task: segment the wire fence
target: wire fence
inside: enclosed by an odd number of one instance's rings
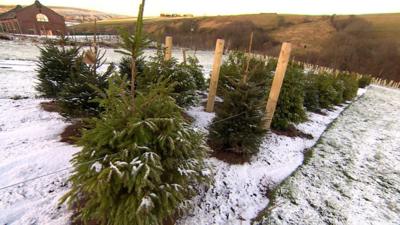
[[[72,168],[77,167],[89,164],[94,163],[100,160],[103,160],[108,157],[113,156],[114,156],[121,153],[118,152],[116,153],[115,153],[94,159],[87,162],[82,163],[78,164],[54,171],[40,175],[21,181],[4,186],[0,187],[0,191],[17,186],[46,177],[63,172],[69,170],[74,169]],[[220,120],[218,120],[208,124],[208,126],[235,118],[240,116],[246,113],[247,112],[243,112]]]

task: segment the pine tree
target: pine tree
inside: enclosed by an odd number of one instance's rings
[[[217,114],[209,128],[209,139],[214,150],[227,151],[248,155],[258,152],[259,146],[261,142],[264,131],[261,126],[261,122],[263,115],[263,105],[265,93],[265,84],[268,74],[265,70],[265,64],[253,59],[250,64],[249,74],[249,78],[247,82],[243,81],[244,67],[246,61],[244,55],[239,53],[233,53],[221,67],[220,75],[222,83],[218,91],[219,96],[223,98],[223,104],[215,108]]]
[[[63,201],[67,201],[70,205],[79,204],[79,217],[85,222],[92,220],[111,225],[162,224],[163,220],[183,211],[187,205],[187,199],[195,193],[193,187],[209,181],[207,169],[204,160],[207,151],[202,136],[194,131],[184,120],[181,115],[181,109],[176,105],[164,83],[154,84],[148,93],[137,92],[135,103],[137,108],[134,113],[130,110],[131,96],[128,90],[127,81],[116,76],[109,80],[109,87],[105,96],[101,101],[101,106],[105,109],[100,118],[93,119],[94,129],[86,131],[78,144],[84,148],[74,156],[73,163],[75,170],[70,180],[72,184],[71,190],[64,196]]]
[[[333,105],[340,104],[342,101],[343,89],[343,85],[334,75],[326,73],[322,73],[318,74],[307,74],[305,81],[305,97],[304,104],[309,110],[314,111],[321,109],[331,108]]]
[[[159,48],[155,56],[150,57],[146,64],[144,72],[147,75],[145,76],[138,77],[138,86],[140,90],[148,89],[153,84],[159,81],[166,81],[169,85],[173,87],[171,95],[176,101],[179,106],[183,107],[187,107],[193,105],[198,102],[197,85],[198,78],[196,78],[194,73],[198,73],[201,69],[198,64],[190,64],[178,63],[176,59],[173,58],[167,61],[164,60],[164,56],[161,50]]]
[[[359,88],[364,88],[370,85],[372,80],[372,77],[370,76],[363,76],[358,80]]]
[[[202,91],[206,89],[207,88],[206,83],[203,72],[202,71],[203,67],[196,56],[189,56],[187,59],[187,63],[185,64],[184,62],[182,65],[184,70],[186,70],[186,73],[190,75],[194,79],[196,86],[196,90]]]
[[[289,125],[298,123],[303,122],[307,119],[304,107],[304,68],[298,65],[290,63],[288,66],[283,83],[279,97],[275,113],[272,121],[271,128],[278,130],[287,130],[289,127]]]
[[[137,90],[137,80],[136,61],[142,46],[138,44],[143,39],[140,35],[143,21],[144,0],[140,6],[136,33],[132,50],[132,79],[129,87],[128,80],[119,75],[113,76],[109,79],[108,88],[99,103],[104,110],[99,117],[92,120],[94,129],[85,131],[79,143],[84,148],[73,158],[74,172],[70,179],[72,186],[71,190],[62,198],[62,202],[67,201],[70,206],[75,205],[78,209],[78,218],[87,223],[92,220],[109,225],[155,225],[162,224],[167,219],[184,211],[188,205],[188,200],[194,193],[194,187],[209,182],[209,171],[204,161],[207,151],[201,135],[193,130],[183,119],[181,109],[170,96],[172,87],[166,80],[150,83],[147,88]],[[142,78],[153,75],[144,71]]]
[[[223,99],[225,100],[221,106],[216,108],[216,116],[209,128],[209,139],[214,149],[217,150],[229,151],[242,154],[252,154],[258,152],[262,137],[265,132],[261,127],[261,121],[263,116],[262,97],[264,95],[264,91],[254,83],[250,82],[246,83],[236,80],[230,81],[230,86],[234,87],[232,90],[224,92]]]
[[[65,81],[58,100],[63,115],[71,117],[85,117],[96,116],[102,111],[98,103],[95,99],[99,97],[100,92],[105,90],[108,84],[107,80],[114,71],[115,73],[115,66],[111,63],[104,73],[98,72],[99,68],[105,64],[104,53],[99,52],[96,57],[96,63],[93,68],[87,65],[83,62],[82,55],[75,60],[75,66],[76,70],[71,73],[66,81]]]
[[[57,98],[59,95],[63,87],[65,82],[69,77],[71,73],[74,73],[80,69],[76,67],[76,59],[78,58],[80,49],[79,47],[68,47],[64,45],[58,47],[50,43],[48,43],[43,46],[45,47],[40,47],[40,55],[38,65],[38,82],[35,88],[39,92],[40,96],[50,98]]]

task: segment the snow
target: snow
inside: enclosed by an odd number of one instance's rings
[[[0,40],[0,60],[13,60],[13,62],[25,63],[22,61],[28,61],[31,63],[35,63],[40,53],[38,47],[42,44],[29,42],[25,40],[15,41],[8,41]],[[186,51],[187,57],[195,55],[203,66],[203,71],[207,79],[211,71],[213,59],[212,54],[213,56],[213,51],[204,51],[200,50],[195,52],[193,51]],[[107,64],[112,63],[118,64],[123,55],[115,51],[115,49],[109,48],[101,48],[101,51],[105,51],[105,58]],[[173,57],[177,58],[179,62],[183,60],[183,55],[181,49],[174,48],[172,52]],[[143,52],[145,57],[153,56],[157,50],[152,49],[148,49]],[[0,70],[3,70],[2,66],[0,66]],[[88,49],[86,46],[83,50]]]
[[[346,105],[341,107],[335,107],[332,111],[324,110],[326,116],[313,113],[308,113],[309,121],[298,125],[297,128],[302,131],[313,136],[313,139],[309,140],[300,138],[292,138],[269,133],[264,140],[259,153],[255,156],[251,158],[250,163],[246,163],[242,165],[232,165],[221,161],[215,158],[211,158],[207,161],[213,167],[214,183],[209,189],[202,192],[199,196],[194,198],[194,206],[186,217],[179,220],[177,224],[248,224],[270,203],[265,193],[281,182],[292,173],[302,164],[304,157],[304,150],[312,147],[317,141],[328,125],[345,109]],[[203,132],[207,132],[207,128],[215,116],[215,113],[205,113],[203,107],[194,107],[188,110],[188,114],[195,119],[194,126]],[[360,90],[358,94],[360,96],[365,93],[365,90]]]
[[[381,87],[373,86],[360,100],[350,106],[323,136],[318,144],[312,149],[313,157],[282,185],[278,188],[276,202],[268,217],[263,220],[261,224],[341,224],[356,225],[360,224],[383,225],[400,225],[400,197],[399,193],[400,181],[400,141],[400,126],[399,122],[400,118],[398,111],[400,107],[400,91]]]
[[[34,44],[20,41],[0,41],[0,105],[0,188],[6,186],[56,171],[57,173],[8,188],[0,191],[0,224],[69,224],[69,219],[71,212],[67,210],[65,205],[59,207],[58,200],[68,189],[67,181],[72,155],[80,149],[60,142],[59,135],[67,124],[62,117],[55,113],[44,112],[40,107],[40,103],[47,100],[34,98],[37,94],[34,89],[35,79],[36,58],[39,52]],[[207,162],[213,166],[212,171],[203,171],[214,175],[215,182],[212,187],[193,199],[194,206],[187,216],[180,219],[176,224],[248,224],[263,209],[269,204],[265,193],[278,184],[297,169],[302,164],[304,157],[304,150],[313,146],[330,123],[344,110],[345,105],[326,112],[327,116],[309,113],[310,121],[299,125],[297,128],[315,137],[311,140],[285,137],[270,133],[266,136],[259,153],[251,159],[251,163],[240,165],[230,165],[214,158],[209,158]],[[216,114],[204,112],[204,107],[191,107],[187,113],[195,118],[194,127],[200,131],[207,132],[207,128]],[[204,70],[208,75],[211,68],[212,58],[212,52],[197,52],[200,62],[204,66]],[[106,49],[109,62],[118,62],[121,56],[112,49]],[[139,170],[143,164],[137,158],[130,163]],[[98,172],[102,170],[102,165],[95,161],[91,168]],[[388,154],[381,148],[379,156],[384,158],[394,153]],[[372,95],[380,91],[375,87],[366,94]],[[27,99],[13,100],[16,96],[28,97]],[[114,164],[114,172],[119,173],[118,164]],[[394,113],[393,107],[398,107],[398,103],[393,103],[389,100]],[[181,54],[179,50],[175,50],[174,54],[180,58]],[[394,94],[386,97],[393,98]],[[398,128],[394,123],[393,128]],[[150,50],[145,54],[151,54]],[[145,200],[143,204],[147,205]]]
[[[97,162],[96,161],[93,165],[92,163],[91,169],[95,171],[97,173],[99,173],[102,169],[103,167],[101,163]]]
[[[0,224],[24,225],[29,224],[48,224],[61,225],[70,223],[71,212],[67,210],[65,205],[58,206],[59,199],[68,191],[67,181],[71,165],[69,161],[79,148],[59,142],[61,133],[68,124],[60,115],[43,111],[40,107],[40,103],[48,100],[35,98],[37,94],[34,88],[36,81],[36,65],[39,52],[36,44],[24,41],[0,41],[0,99],[0,188],[24,181],[54,172],[54,174],[0,190]],[[203,51],[196,54],[205,66],[205,72],[210,71],[212,59],[209,52]],[[111,49],[104,49],[107,53],[108,63],[113,62],[117,63],[122,56]],[[102,170],[102,165],[95,161],[91,168],[98,172]],[[180,51],[176,49],[173,54],[181,56]],[[150,50],[145,53],[151,55],[155,50]],[[113,171],[119,172],[117,163]],[[16,100],[19,96],[27,99]],[[140,169],[140,165],[134,165]]]
[[[35,99],[36,92],[34,91],[35,77],[35,65],[34,61],[13,59],[7,60],[1,57],[0,62],[0,175],[0,188],[56,171],[60,172],[43,178],[19,184],[15,186],[0,190],[0,224],[49,224],[60,225],[69,223],[70,214],[64,206],[58,207],[59,198],[68,190],[66,183],[68,177],[69,159],[79,149],[59,142],[59,135],[67,124],[62,117],[55,113],[44,112],[39,105],[45,99]],[[16,100],[9,99],[16,96],[29,97],[26,99]],[[11,56],[12,52],[2,52],[2,57]],[[1,44],[0,48],[5,47]],[[13,51],[17,53],[22,51]]]

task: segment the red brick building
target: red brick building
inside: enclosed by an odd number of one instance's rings
[[[25,7],[18,5],[13,9],[0,15],[0,32],[22,34],[47,35],[59,35],[66,34],[66,27],[64,17],[58,14],[54,11],[47,7],[43,5],[37,0],[33,4]]]

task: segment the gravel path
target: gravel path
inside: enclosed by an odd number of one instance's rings
[[[312,151],[312,155],[300,169],[283,183],[276,191],[274,205],[270,209],[268,216],[260,224],[352,224],[356,225],[365,224],[381,225],[386,224],[400,225],[400,112],[400,91],[377,87],[371,87],[369,91],[358,101],[351,105],[344,113],[322,137],[319,143]]]

